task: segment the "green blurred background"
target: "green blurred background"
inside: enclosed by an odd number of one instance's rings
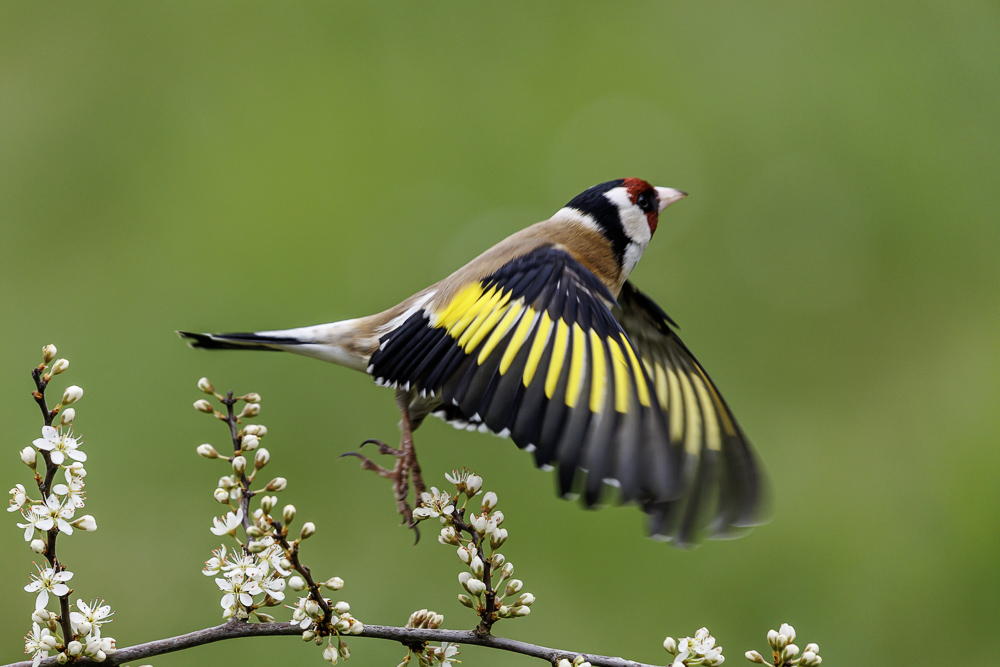
[[[101,530],[59,541],[80,598],[106,597],[118,613],[108,632],[125,646],[220,623],[219,591],[199,571],[212,546],[213,485],[226,466],[196,457],[198,443],[225,444],[224,427],[191,410],[202,374],[221,388],[261,392],[273,470],[291,482],[283,498],[320,526],[304,554],[319,575],[346,578],[343,596],[365,622],[400,625],[421,606],[445,613],[447,627],[470,628],[474,618],[457,603],[459,562],[430,535],[416,547],[397,521],[388,486],[335,457],[367,438],[395,439],[397,417],[391,395],[357,373],[289,355],[213,354],[189,350],[172,332],[268,329],[324,322],[379,311],[446,274],[495,241],[544,217],[594,182],[634,175],[692,193],[667,214],[634,279],[674,317],[758,446],[773,483],[773,520],[744,538],[681,552],[648,539],[634,507],[588,512],[553,497],[554,480],[508,442],[429,422],[417,433],[421,461],[430,481],[455,465],[476,468],[499,495],[512,535],[505,551],[538,601],[529,618],[499,624],[498,633],[532,642],[663,663],[662,638],[710,627],[735,665],[783,620],[820,646],[828,665],[916,664],[943,656],[954,637],[971,664],[993,663],[1000,646],[998,491],[998,168],[1000,164],[1000,11],[996,2],[834,3],[131,3],[37,4],[4,1],[0,9],[0,399],[4,441],[2,488],[30,479],[16,452],[40,433],[28,374],[44,343],[54,342],[73,365],[53,386],[83,385],[76,424],[89,452],[88,505]],[[0,663],[19,658],[34,598],[23,591],[33,558],[9,514],[0,536]],[[319,651],[290,638],[221,644],[150,661],[156,665],[222,665],[246,661],[320,665]],[[397,644],[356,638],[351,665],[395,665],[405,652]],[[465,665],[528,665],[530,659],[468,647]]]

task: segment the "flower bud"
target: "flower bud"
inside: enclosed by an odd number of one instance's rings
[[[259,527],[255,525],[250,525],[246,530],[247,535],[248,537],[256,539],[264,536],[264,531]],[[256,511],[254,516],[255,520],[259,520]]]
[[[336,591],[342,589],[344,585],[344,581],[339,577],[333,577],[322,584],[332,590]]]
[[[247,461],[245,457],[241,455],[237,455],[232,460],[232,467],[235,474],[239,475],[243,474],[245,470],[247,465]]]
[[[52,375],[57,375],[62,373],[66,371],[69,367],[69,362],[65,358],[61,358],[56,360],[52,367],[51,371]]]
[[[229,503],[229,492],[222,488],[218,488],[214,491],[213,496],[217,502],[224,504]]]
[[[465,482],[466,492],[467,496],[470,498],[477,494],[482,489],[482,478],[477,475],[469,475]]]
[[[490,559],[491,568],[495,569],[503,566],[505,562],[505,558],[502,553],[497,552],[492,555]]]
[[[301,637],[303,642],[307,642],[311,641],[315,638],[316,634],[315,632],[307,630],[307,631],[303,632]]]
[[[350,624],[350,634],[354,635],[358,635],[362,633],[364,629],[364,624],[359,621],[355,620]]]
[[[193,403],[193,407],[198,411],[203,412],[209,414],[214,414],[214,410],[211,404],[207,400],[203,399],[199,399]]]
[[[36,538],[31,541],[29,545],[32,551],[40,554],[44,554],[47,547],[46,542],[41,539]]]
[[[344,614],[350,612],[350,606],[347,602],[343,601],[338,601],[334,608],[337,614]]]
[[[808,643],[805,647],[804,651],[810,652],[818,654],[819,650],[818,644],[814,643]]]
[[[511,577],[514,570],[513,562],[507,562],[502,568],[500,573],[502,581]]]
[[[745,657],[750,661],[759,664],[767,664],[761,654],[754,650],[745,652]]]
[[[253,554],[262,553],[268,546],[259,541],[251,541],[247,546],[247,551]]]
[[[484,494],[481,505],[483,513],[489,513],[496,507],[498,500],[497,494],[491,491]]]
[[[83,645],[78,640],[72,640],[67,645],[66,650],[69,655],[73,657],[78,657],[82,653],[83,649]]]
[[[260,507],[266,515],[270,513],[276,505],[277,499],[275,496],[270,496],[266,495],[261,497],[260,502]]]
[[[255,392],[250,392],[240,398],[248,403],[259,403],[261,400],[261,395]]]
[[[199,445],[196,449],[197,453],[201,456],[207,459],[212,459],[219,458],[219,454],[211,444],[205,443],[206,444]]]
[[[482,578],[484,571],[484,564],[478,555],[473,557],[470,563],[470,568],[473,575],[477,578]]]
[[[303,578],[297,575],[293,575],[293,576],[289,578],[287,583],[288,587],[295,591],[301,591],[306,589],[306,583]]]
[[[529,615],[531,611],[529,607],[525,606],[519,606],[513,608],[513,612],[514,616],[525,616]],[[589,667],[590,663],[581,663],[581,667],[586,664]]]
[[[778,646],[778,642],[779,634],[776,630],[770,629],[767,634],[767,640],[772,649],[780,650],[781,647]]]
[[[305,610],[308,615],[313,617],[317,616],[320,612],[320,608],[317,602],[311,599],[308,599],[305,605]]]
[[[258,415],[260,411],[260,407],[259,403],[247,403],[241,412],[238,416],[238,418],[249,417],[253,417]]]
[[[67,663],[69,659],[68,655],[65,653],[59,653],[55,656],[57,664],[63,665]],[[95,654],[95,661],[98,661]],[[97,652],[100,653],[100,651]]]
[[[799,652],[799,647],[794,644],[788,644],[782,651],[782,655],[783,659],[788,660],[797,656]]]
[[[47,609],[41,608],[43,609],[36,609],[31,615],[32,621],[41,624],[46,624],[50,617],[50,613]]]
[[[214,388],[212,384],[207,377],[203,377],[198,380],[197,386],[199,390],[207,394],[214,394]]]
[[[291,523],[294,519],[296,513],[296,509],[294,505],[288,504],[283,508],[282,515],[282,520],[286,525]]]
[[[307,539],[313,535],[316,531],[316,525],[312,522],[307,522],[303,524],[300,534],[300,539]]]
[[[490,534],[490,542],[491,548],[495,550],[501,546],[506,540],[509,532],[506,529],[498,528],[491,533]]]
[[[83,394],[83,389],[76,385],[72,385],[67,387],[63,395],[61,403],[63,406],[68,405],[82,398]]]
[[[475,531],[481,535],[486,532],[487,519],[482,515],[476,515],[470,518],[470,523]]]
[[[57,349],[55,345],[51,344],[47,344],[42,348],[43,356],[43,360],[46,365],[53,360],[57,353]]]
[[[350,655],[350,651],[348,645],[342,641],[339,646],[340,657],[345,660],[349,659]]]
[[[282,477],[277,477],[271,481],[265,488],[266,491],[277,492],[283,491],[287,485],[287,480]]]
[[[473,578],[471,573],[467,572],[462,572],[458,574],[458,579],[461,585],[467,589],[468,589],[468,582]]]
[[[66,425],[71,424],[75,417],[75,409],[70,407],[63,410],[60,414],[60,425]]]
[[[92,532],[97,530],[97,526],[95,518],[91,515],[85,515],[70,523],[72,526],[86,532]]]
[[[821,661],[816,653],[812,651],[805,651],[802,655],[799,664],[805,667],[809,667],[820,664]]]
[[[268,449],[262,448],[256,451],[254,463],[256,469],[261,469],[269,463],[270,459],[270,455]]]
[[[535,600],[535,596],[533,594],[526,592],[521,595],[517,600],[515,604],[523,606],[531,606]]]
[[[24,463],[30,468],[34,470],[36,467],[37,455],[37,451],[34,447],[28,446],[20,451],[20,457],[23,463]]]
[[[253,451],[259,446],[260,442],[258,436],[251,434],[247,434],[243,436],[241,442],[241,446],[244,451]]]
[[[786,623],[782,623],[778,630],[779,634],[784,635],[788,638],[787,642],[794,642],[796,635],[794,627]]]
[[[675,639],[671,637],[666,637],[663,643],[663,646],[666,651],[671,654],[677,654],[677,644]]]
[[[259,611],[254,611],[255,615],[259,618],[260,621],[269,623],[275,621],[275,617],[269,614],[263,613]],[[139,667],[144,667],[143,665]]]
[[[512,579],[507,585],[505,591],[505,595],[509,596],[519,592],[523,586],[523,581],[516,579]]]
[[[442,529],[438,539],[441,544],[450,545],[455,545],[459,544],[457,533],[454,527],[449,525],[443,528]]]
[[[486,586],[483,582],[478,579],[472,578],[467,583],[466,589],[473,595],[476,596],[482,595],[486,591]]]
[[[467,564],[471,562],[473,552],[467,547],[459,547],[457,551],[458,557],[462,562]]]
[[[469,608],[474,608],[474,603],[472,599],[468,596],[463,594],[459,594],[458,599],[461,604]]]

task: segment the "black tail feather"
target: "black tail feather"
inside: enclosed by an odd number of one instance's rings
[[[289,345],[301,343],[298,339],[286,337],[276,337],[264,336],[253,333],[239,333],[211,334],[176,331],[180,337],[188,340],[188,344],[193,348],[214,349],[229,349],[275,351],[281,351],[271,345]]]

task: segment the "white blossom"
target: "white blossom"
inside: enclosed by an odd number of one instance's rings
[[[253,596],[258,595],[263,592],[258,581],[251,579],[245,579],[241,573],[236,576],[215,579],[218,586],[225,594],[220,602],[224,610],[223,617],[228,618],[235,616],[239,618],[246,618],[246,612],[241,606],[248,607],[254,604]]]
[[[93,601],[88,604],[79,598],[76,602],[77,611],[70,613],[70,620],[74,630],[79,633],[81,626],[86,627],[84,624],[89,624],[91,631],[82,634],[90,634],[96,631],[99,637],[99,628],[103,625],[112,621],[111,617],[114,613],[109,605],[102,604],[104,600],[98,601]]]
[[[243,512],[241,507],[234,512],[230,512],[221,518],[216,517],[212,519],[214,525],[211,529],[212,533],[219,536],[226,535],[232,535],[241,524],[243,519]]]
[[[68,484],[56,484],[53,488],[53,493],[59,496],[65,496],[65,503],[69,504],[79,510],[85,506],[85,496],[83,495],[85,483],[82,476],[78,476],[73,474],[76,469],[71,467],[66,469],[65,476]]]
[[[212,557],[208,560],[206,562],[201,572],[207,576],[213,576],[219,574],[226,556],[227,548],[223,545],[212,551]]]
[[[56,572],[52,567],[42,569],[38,567],[38,575],[31,575],[32,581],[23,588],[27,592],[39,592],[36,601],[36,609],[42,609],[47,605],[50,592],[58,598],[69,593],[69,587],[64,583],[73,577],[73,573],[67,570]]]
[[[85,453],[78,449],[79,445],[77,439],[73,438],[70,431],[64,433],[50,426],[42,426],[42,438],[34,439],[33,444],[40,450],[49,451],[52,463],[61,466],[67,456],[76,461],[86,461],[87,457]]]
[[[17,484],[8,492],[12,497],[9,502],[10,506],[7,511],[10,512],[19,511],[27,500],[26,492],[22,484]]]
[[[56,638],[52,636],[49,628],[41,628],[38,623],[33,623],[31,632],[25,636],[25,654],[33,654],[33,667],[37,667],[43,657],[47,657],[49,652],[56,646]]]
[[[451,515],[454,509],[454,505],[452,501],[452,497],[449,493],[440,491],[436,487],[432,487],[430,491],[421,493],[421,506],[417,508],[413,511],[414,518],[418,520],[438,517],[442,515]]]

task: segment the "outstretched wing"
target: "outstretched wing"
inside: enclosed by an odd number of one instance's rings
[[[372,355],[368,371],[379,383],[442,398],[439,416],[450,422],[509,436],[520,447],[533,452],[537,466],[557,465],[560,493],[581,490],[589,506],[599,501],[604,482],[620,487],[622,501],[635,501],[648,507],[677,497],[679,449],[671,443],[669,428],[654,389],[653,376],[643,367],[636,348],[609,310],[616,302],[603,283],[564,250],[547,245],[513,260],[488,277],[461,287],[447,303],[436,309],[428,304],[381,338],[379,349]],[[576,470],[587,471],[582,480]]]
[[[750,443],[709,376],[674,331],[675,323],[650,299],[627,281],[620,292],[614,314],[636,347],[646,372],[652,379],[656,400],[663,412],[669,415],[669,441],[680,448],[683,495],[671,501],[650,504],[647,509],[654,519],[653,532],[685,544],[691,541],[701,527],[707,525],[710,532],[723,536],[734,533],[734,529],[759,524],[764,496],[762,474]]]

